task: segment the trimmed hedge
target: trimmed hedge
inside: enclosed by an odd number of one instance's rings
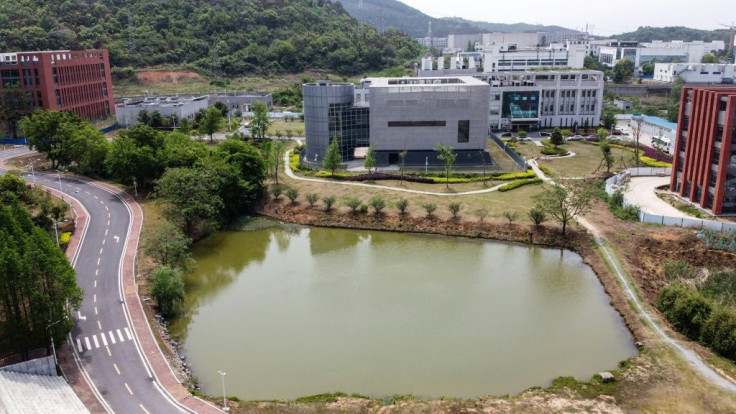
[[[526,185],[540,183],[543,181],[539,178],[534,178],[528,179],[517,180],[504,185],[499,187],[498,191],[503,192],[509,191]]]
[[[559,147],[546,146],[541,149],[541,153],[545,155],[566,155],[570,153],[567,149],[560,147]]]
[[[640,156],[640,161],[645,165],[649,167],[660,168],[671,168],[672,164],[668,162],[663,161],[659,161],[655,159],[651,158],[647,156]]]
[[[64,232],[60,234],[59,243],[62,244],[68,244],[70,241],[72,233],[70,232]]]

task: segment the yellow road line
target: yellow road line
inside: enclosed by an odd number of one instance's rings
[[[130,395],[133,395],[133,393],[131,389],[127,383],[124,384],[126,388]]]
[[[119,369],[117,365],[115,364],[117,363],[113,363],[113,365],[118,375],[120,375],[121,374]]]
[[[151,413],[141,404],[139,404],[140,408],[142,409],[144,413],[149,414]]]

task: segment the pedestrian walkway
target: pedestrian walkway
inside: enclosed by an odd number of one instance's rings
[[[655,191],[656,188],[670,183],[670,177],[664,177],[652,176],[650,177],[632,177],[630,180],[626,189],[625,196],[629,203],[637,206],[643,211],[650,214],[655,215],[683,218],[694,218],[682,212],[658,197]]]
[[[76,338],[76,351],[81,354],[85,351],[91,351],[100,348],[100,346],[105,347],[119,343],[125,342],[126,339],[132,341],[133,337],[130,331],[126,326],[122,329],[117,329],[114,331],[100,332],[98,341],[98,334],[94,334],[90,336],[81,336]]]
[[[361,183],[338,181],[310,178],[297,176],[291,169],[289,160],[290,152],[286,152],[284,159],[284,167],[286,175],[291,178],[296,180],[303,181],[324,183],[338,185],[343,185],[357,187],[375,188],[392,191],[409,193],[427,195],[444,196],[442,197],[453,196],[458,196],[484,194],[496,191],[507,183],[500,184],[491,188],[457,193],[443,193],[409,189],[403,188]]]

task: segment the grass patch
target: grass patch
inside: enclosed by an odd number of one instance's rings
[[[604,383],[598,375],[596,375],[588,381],[581,381],[569,376],[561,376],[553,380],[551,385],[545,390],[552,393],[559,393],[567,389],[571,390],[583,397],[588,398],[595,398],[601,395],[614,395],[618,387],[616,380],[610,382]],[[616,372],[612,372],[616,378]]]
[[[309,396],[302,397],[295,400],[295,402],[300,403],[331,403],[336,402],[340,398],[348,397],[353,398],[365,399],[369,399],[369,397],[359,394],[348,394],[341,392],[337,392],[333,393],[326,393]]]

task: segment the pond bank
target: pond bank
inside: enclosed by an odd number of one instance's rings
[[[476,238],[573,250],[583,258],[583,262],[591,266],[609,297],[611,304],[621,316],[636,342],[640,342],[647,338],[644,327],[638,317],[630,308],[627,299],[610,270],[596,248],[591,235],[576,226],[568,227],[567,235],[563,236],[556,225],[542,225],[512,224],[495,221],[467,221],[462,218],[445,220],[434,217],[416,217],[407,215],[385,214],[355,214],[335,209],[327,212],[320,208],[311,208],[303,204],[290,204],[288,200],[271,200],[261,205],[257,212],[263,216],[285,222],[311,226],[367,230],[421,233],[448,236]]]

